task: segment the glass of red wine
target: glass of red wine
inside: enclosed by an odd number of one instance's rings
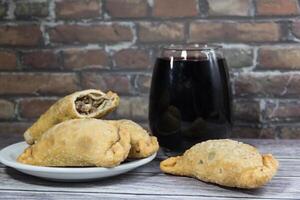
[[[228,137],[231,130],[232,122],[232,96],[230,87],[229,76],[226,61],[222,54],[222,48],[219,46],[197,45],[175,45],[163,48],[161,54],[157,59],[153,71],[150,94],[149,111],[149,118],[150,128],[153,134],[158,138],[160,146],[167,150],[178,152],[182,152],[196,143],[210,139],[218,139]]]

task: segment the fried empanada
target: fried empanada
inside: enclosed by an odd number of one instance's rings
[[[183,156],[171,157],[161,162],[160,167],[163,172],[178,175],[194,177],[202,181],[214,183],[225,186],[243,188],[257,188],[267,183],[276,173],[278,166],[278,162],[271,154],[261,155],[255,147],[239,142],[227,139],[220,140],[211,140],[197,144],[192,147],[183,154]]]
[[[61,123],[54,126],[44,133],[38,142],[28,147],[18,158],[18,162],[26,164],[42,166],[87,166],[110,167],[116,166],[126,159],[130,150],[130,135],[126,132],[120,134],[116,127],[99,119],[73,119]]]
[[[110,120],[106,121],[114,125],[119,129],[121,135],[122,134],[129,133],[131,138],[131,147],[130,152],[128,157],[131,158],[144,158],[149,156],[153,154],[158,151],[159,147],[159,145],[156,137],[155,136],[151,136],[148,132],[139,125],[131,120],[127,120],[123,119],[124,120]]]
[[[99,90],[90,89],[76,92],[65,97],[59,100],[54,104],[42,115],[40,117],[24,134],[24,138],[28,144],[32,144],[40,138],[43,133],[53,126],[59,123],[70,119],[85,118],[100,118],[109,113],[113,111],[119,104],[119,99],[118,95],[112,92],[105,93]]]

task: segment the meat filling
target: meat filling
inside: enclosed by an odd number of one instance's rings
[[[76,99],[75,102],[75,106],[78,113],[83,115],[87,115],[97,111],[98,109],[102,109],[103,108],[109,103],[109,99],[104,96],[100,96],[99,94],[89,94],[84,96],[83,96]]]

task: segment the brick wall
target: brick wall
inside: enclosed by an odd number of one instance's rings
[[[110,118],[125,117],[135,119],[146,124],[148,95],[153,63],[160,45],[175,43],[215,43],[223,45],[229,63],[234,94],[234,109],[235,121],[234,136],[243,137],[278,138],[300,138],[300,71],[300,32],[299,5],[297,0],[150,0],[87,0],[75,1],[59,0],[1,0],[0,6],[0,133],[20,133],[58,98],[73,91],[88,88],[112,89],[122,95],[121,107]]]

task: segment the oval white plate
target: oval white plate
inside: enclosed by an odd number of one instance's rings
[[[152,161],[155,157],[156,153],[146,158],[127,162],[120,165],[116,167],[111,168],[95,167],[70,168],[70,167],[66,168],[60,167],[43,167],[24,164],[19,163],[16,161],[17,157],[21,154],[28,145],[24,142],[20,142],[9,146],[5,148],[0,151],[0,161],[5,165],[13,168],[21,172],[31,175],[51,180],[67,182],[84,181],[98,179],[117,175],[125,173],[138,167],[146,164]]]

